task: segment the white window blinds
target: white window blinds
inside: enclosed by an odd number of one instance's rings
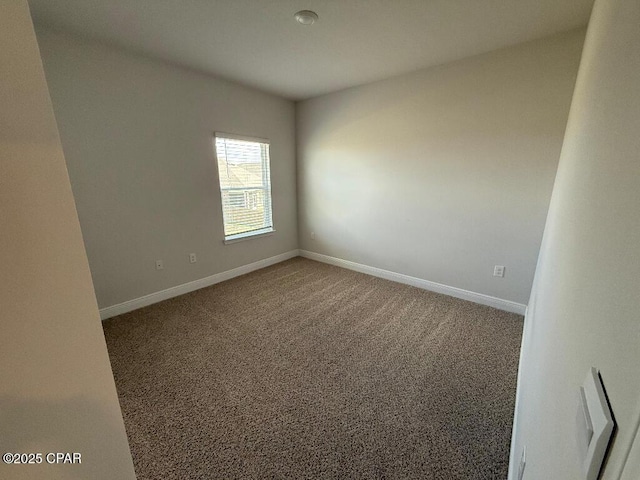
[[[224,224],[225,240],[232,240],[265,233],[273,231],[271,200],[269,145],[268,140],[234,136],[220,133],[215,133],[215,147],[219,176]]]

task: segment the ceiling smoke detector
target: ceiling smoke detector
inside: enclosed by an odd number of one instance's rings
[[[315,12],[308,10],[304,10],[297,12],[294,16],[297,22],[303,25],[311,25],[318,20],[318,16]]]

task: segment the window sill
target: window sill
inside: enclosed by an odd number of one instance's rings
[[[225,245],[247,240],[273,235],[276,229],[270,228],[257,231],[233,235],[226,237],[223,241]]]

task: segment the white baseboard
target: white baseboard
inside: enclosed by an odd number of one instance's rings
[[[228,280],[247,273],[276,264],[295,257],[299,256],[299,250],[291,250],[291,251],[246,265],[173,287],[118,304],[100,309],[100,317],[103,320],[153,304]]]
[[[304,250],[292,250],[285,253],[233,269],[147,295],[118,304],[100,309],[100,316],[103,320],[181,295],[225,281],[250,272],[276,264],[297,256],[303,257],[401,283],[485,305],[518,314],[525,315],[526,305],[425,280],[394,272]]]
[[[516,451],[517,441],[519,430],[519,421],[520,415],[519,406],[521,394],[523,359],[527,328],[528,322],[530,321],[529,312],[529,306],[534,303],[530,297],[529,305],[526,307],[524,315],[524,322],[520,347],[520,351],[518,364],[517,383],[512,430],[510,448],[508,472],[507,480],[515,480],[520,461],[520,455]]]
[[[300,250],[300,256],[321,262],[345,268],[374,276],[443,294],[510,312],[524,315],[526,309],[526,305],[450,286],[402,274],[333,257],[304,250]]]

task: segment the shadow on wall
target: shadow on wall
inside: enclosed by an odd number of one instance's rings
[[[54,401],[25,399],[7,395],[0,397],[0,425],[2,425],[2,434],[0,438],[0,453],[42,453],[44,461],[40,464],[22,465],[0,463],[0,478],[54,478],[84,479],[91,478],[92,473],[112,471],[114,466],[122,463],[122,452],[111,447],[112,439],[119,436],[121,432],[109,426],[115,423],[112,417],[94,400],[78,396]],[[45,456],[51,452],[73,453],[77,452],[81,454],[81,464],[48,464]],[[76,427],[89,424],[97,427],[92,431]]]

